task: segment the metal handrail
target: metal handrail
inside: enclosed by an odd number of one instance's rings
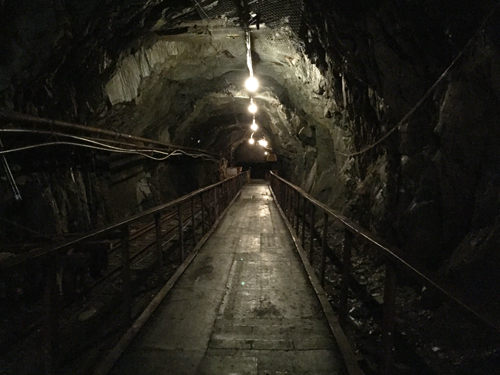
[[[85,242],[97,239],[111,233],[117,232],[132,223],[140,220],[146,217],[160,213],[170,208],[174,208],[199,195],[226,184],[231,181],[235,181],[243,176],[247,176],[248,172],[244,172],[240,174],[206,187],[202,188],[162,205],[150,209],[126,219],[120,222],[101,229],[96,230],[85,235],[60,245],[58,245],[50,249],[41,249],[6,259],[0,263],[0,270],[12,267],[28,261],[38,259],[53,254],[62,253],[69,250],[79,244]]]
[[[117,223],[52,248],[29,253],[2,261],[0,265],[1,270],[25,264],[34,260],[42,263],[46,271],[43,303],[45,311],[43,321],[43,354],[46,370],[48,374],[56,373],[59,356],[59,332],[57,275],[60,256],[76,246],[97,239],[120,239],[121,275],[121,287],[123,310],[128,319],[132,319],[131,261],[133,257],[130,253],[130,224],[148,217],[154,220],[156,238],[154,242],[156,246],[152,251],[156,255],[155,259],[158,282],[162,277],[163,268],[162,219],[162,213],[167,210],[175,213],[170,217],[178,227],[179,250],[181,263],[193,255],[185,254],[184,247],[185,237],[184,232],[189,224],[192,228],[192,241],[194,249],[205,241],[211,230],[211,225],[216,225],[218,218],[236,197],[241,189],[249,180],[249,171],[197,190],[163,205],[155,207]],[[202,239],[196,237],[196,214],[201,215],[201,225]],[[184,221],[182,215],[183,206],[190,209],[190,216]],[[195,198],[199,200],[201,207],[196,213],[194,207]],[[152,244],[148,244],[147,248],[153,248]],[[190,208],[186,203],[190,202]]]
[[[328,217],[332,217],[346,229],[346,238],[344,244],[344,257],[343,261],[344,271],[342,279],[340,315],[341,321],[345,321],[347,314],[347,292],[349,275],[348,273],[351,267],[351,242],[353,236],[363,239],[380,251],[386,258],[386,281],[384,293],[384,319],[386,342],[385,355],[386,373],[391,373],[387,368],[391,367],[392,337],[394,325],[394,312],[395,274],[393,266],[398,266],[412,273],[414,277],[429,288],[439,292],[444,298],[460,308],[465,312],[498,331],[500,331],[500,326],[479,312],[464,301],[455,287],[443,280],[437,281],[437,277],[427,270],[409,255],[403,254],[401,250],[394,246],[390,245],[348,218],[314,198],[302,189],[270,171],[270,183],[276,197],[284,212],[291,212],[291,226],[296,229],[297,238],[299,237],[300,223],[302,219],[302,246],[304,246],[304,239],[306,228],[306,201],[311,205],[311,222],[309,226],[311,234],[311,262],[313,248],[312,243],[313,231],[315,224],[315,211],[322,210],[324,219],[323,226],[323,249],[322,262],[320,271],[322,284],[324,285],[325,271],[325,263],[327,250],[326,237],[328,225]],[[300,211],[300,195],[303,200],[302,211]]]

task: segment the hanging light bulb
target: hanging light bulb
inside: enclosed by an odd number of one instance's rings
[[[259,85],[259,83],[257,79],[253,76],[251,76],[246,80],[245,85],[246,89],[250,92],[254,92],[258,89]]]
[[[267,147],[268,143],[267,140],[263,139],[260,139],[258,142],[260,146],[265,147]]]
[[[248,110],[250,113],[255,114],[257,111],[257,107],[253,102],[252,100],[250,106],[249,104]]]
[[[249,144],[253,145],[255,142],[256,141],[252,138],[250,138],[248,142],[249,142]]]
[[[255,119],[254,119],[252,124],[250,128],[251,128],[251,130],[255,132],[256,131],[258,130],[258,126],[255,122]]]
[[[264,153],[264,155],[268,156],[266,155],[270,154],[266,151]]]

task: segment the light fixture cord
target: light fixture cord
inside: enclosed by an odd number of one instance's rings
[[[249,30],[246,30],[246,38],[247,58],[247,64],[249,72],[250,77],[253,77],[253,68],[251,52],[251,35]]]

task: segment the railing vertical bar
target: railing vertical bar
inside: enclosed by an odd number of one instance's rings
[[[56,363],[59,356],[59,321],[57,303],[57,257],[52,257],[50,264],[48,266],[45,283],[44,296],[44,307],[45,311],[44,330],[44,349],[43,347],[46,374],[50,375],[55,374]]]
[[[162,277],[163,259],[162,241],[161,224],[161,212],[157,212],[154,217],[155,221],[156,247],[156,253],[157,273],[158,273],[157,277],[158,283],[159,283]]]
[[[307,200],[305,196],[303,198],[302,217],[302,231],[301,242],[303,248],[305,245],[305,240],[306,222],[306,216]]]
[[[178,235],[180,250],[180,261],[183,262],[185,258],[184,253],[183,225],[181,204],[180,203],[177,207],[178,225]]]
[[[214,205],[214,213],[212,225],[214,224],[217,219],[218,215],[218,199],[217,188],[219,187],[215,186],[213,190],[214,190],[214,195],[213,199]]]
[[[196,229],[195,210],[195,197],[192,197],[191,200],[191,221],[192,229],[193,243],[193,247],[195,247],[197,243],[196,233]]]
[[[346,323],[348,315],[348,300],[349,280],[351,272],[352,266],[351,260],[352,256],[352,233],[346,229],[345,234],[343,246],[343,259],[342,257],[343,264],[341,284],[340,299],[340,315],[339,317],[342,323]]]
[[[293,229],[295,230],[296,226],[295,227],[296,221],[296,191],[294,190],[292,190],[292,195],[291,210],[292,228]]]
[[[320,276],[321,284],[324,288],[325,282],[326,265],[327,249],[328,245],[327,240],[328,224],[329,218],[328,214],[325,210],[323,216],[323,221],[322,246],[322,256],[321,263]]]
[[[384,375],[393,375],[393,351],[394,345],[393,340],[395,317],[395,306],[396,284],[396,274],[393,266],[388,259],[386,262],[384,295],[384,304],[383,309],[384,313],[383,322],[383,331],[382,335],[383,343],[384,367]]]
[[[313,265],[314,245],[314,240],[315,224],[316,210],[316,206],[313,204],[311,204],[311,211],[310,215],[311,217],[310,230],[310,234],[309,255],[309,260],[311,265]]]
[[[296,233],[297,237],[299,236],[300,224],[300,194],[297,190],[296,195],[296,207],[295,211],[296,217]]]
[[[130,230],[129,225],[125,225],[122,229],[121,246],[122,270],[122,289],[124,309],[127,319],[131,320],[132,307],[131,292],[130,267],[130,255],[129,251],[130,239]]]
[[[201,214],[202,228],[202,236],[205,235],[205,211],[204,198],[204,194],[202,193],[200,193]]]

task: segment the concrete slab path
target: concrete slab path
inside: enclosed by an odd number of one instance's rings
[[[216,230],[113,369],[112,374],[233,375],[275,375],[279,374],[330,375],[346,373],[342,360],[321,308],[288,232],[271,195],[269,185],[263,181],[253,181],[245,187]]]

